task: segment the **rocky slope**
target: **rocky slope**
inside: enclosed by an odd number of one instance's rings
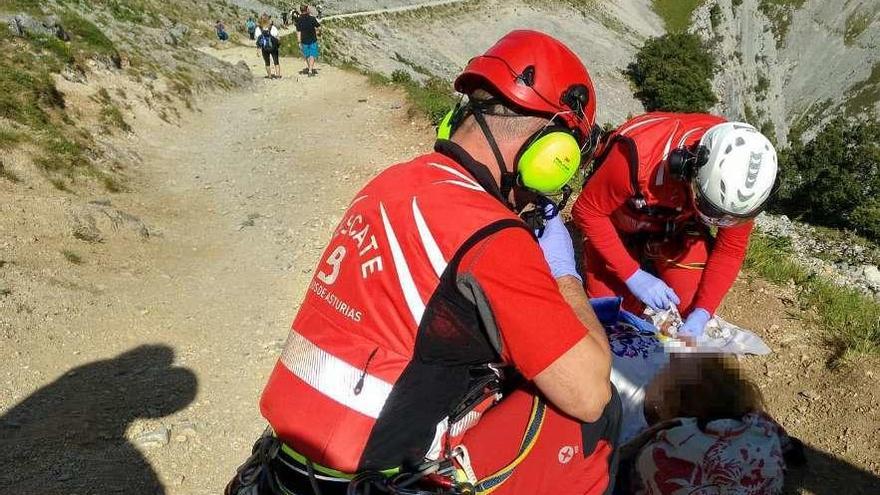
[[[850,0],[835,2],[820,0],[709,0],[695,11],[693,29],[711,44],[721,65],[714,83],[720,102],[716,110],[726,115],[754,122],[784,143],[791,129],[810,138],[817,126],[826,121],[838,110],[853,115],[880,108],[880,0]]]
[[[880,0],[848,0],[834,3],[821,0],[707,0],[694,11],[691,28],[710,43],[721,64],[713,85],[721,100],[715,110],[730,117],[751,121],[784,144],[791,129],[808,137],[837,110],[853,116],[879,107],[880,91]],[[619,122],[629,114],[641,111],[641,105],[631,97],[629,84],[620,74],[646,37],[662,34],[663,24],[646,0],[618,0],[607,2],[560,0],[554,2],[481,0],[411,12],[333,21],[329,54],[364,69],[389,75],[396,69],[406,70],[416,77],[437,76],[448,79],[465,63],[469,55],[479,52],[509,29],[531,28],[549,31],[571,45],[584,59],[596,78],[601,121]],[[416,5],[414,0],[359,0],[351,2],[333,1],[323,3],[325,14]]]
[[[212,23],[219,18],[228,23],[233,43],[242,36],[234,31],[247,13],[231,4],[212,2],[191,6],[181,3],[147,0],[123,4],[112,0],[96,2],[1,0],[0,11],[0,112],[1,188],[21,190],[25,186],[49,195],[103,186],[109,193],[124,189],[127,178],[137,171],[137,155],[119,146],[118,137],[126,136],[139,126],[140,119],[158,118],[172,123],[179,120],[181,107],[192,109],[195,95],[210,90],[242,86],[252,79],[246,66],[226,64],[200,51],[197,47],[217,42]]]
[[[773,215],[763,214],[757,220],[756,225],[761,232],[772,237],[785,239],[794,257],[809,273],[813,273],[828,279],[839,285],[854,288],[880,303],[880,248],[850,232],[819,228],[804,223],[793,221],[784,215]]]
[[[328,54],[364,69],[389,75],[396,70],[405,70],[415,78],[439,77],[450,80],[464,65],[470,57],[484,50],[505,33],[513,29],[526,28],[546,31],[563,40],[582,57],[594,77],[599,105],[599,122],[621,122],[628,114],[641,112],[642,107],[633,97],[628,83],[621,73],[646,38],[662,34],[662,22],[652,10],[647,0],[618,0],[606,2],[556,2],[481,0],[418,10],[327,22],[332,29],[328,43]],[[402,2],[380,2],[389,5]]]

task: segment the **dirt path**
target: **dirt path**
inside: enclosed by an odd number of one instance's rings
[[[425,8],[436,7],[459,3],[467,2],[472,0],[437,0],[418,4],[395,7],[365,11],[353,12],[323,16],[322,20],[344,19],[346,18],[361,17],[389,13],[398,13]]]
[[[112,206],[139,217],[154,232],[148,241],[111,240],[93,244],[67,239],[83,259],[79,264],[52,270],[54,283],[46,282],[38,255],[21,251],[11,266],[16,271],[2,316],[19,318],[9,326],[0,357],[19,366],[7,370],[0,400],[2,450],[38,457],[63,445],[77,459],[60,468],[48,462],[13,474],[30,480],[16,485],[16,493],[36,493],[45,478],[60,487],[85,481],[79,493],[154,493],[152,470],[168,494],[218,494],[263,427],[256,403],[323,244],[356,189],[379,168],[429,146],[430,129],[409,122],[401,93],[369,86],[365,78],[324,66],[317,78],[257,79],[250,90],[212,96],[179,127],[155,124],[141,129],[138,147],[144,159],[135,193],[112,196]],[[249,61],[258,76],[264,69],[255,49],[233,48],[217,53],[222,58]],[[282,61],[288,75],[300,69],[300,62]],[[35,431],[27,427],[34,418],[43,424]],[[82,412],[102,410],[101,419]],[[14,303],[33,310],[15,311]],[[99,468],[98,456],[110,464]]]
[[[302,63],[284,59],[284,80],[262,80],[262,63],[254,48],[234,47],[211,53],[230,61],[247,60],[258,79],[248,90],[210,96],[177,127],[150,120],[138,120],[139,135],[132,144],[143,157],[131,192],[106,197],[14,195],[0,203],[0,361],[15,364],[0,371],[0,484],[21,495],[43,493],[217,494],[264,425],[257,408],[258,396],[281,347],[317,256],[355,189],[380,168],[429,148],[431,130],[407,119],[403,94],[369,85],[363,77],[324,66],[318,78],[290,77]],[[793,433],[816,447],[809,452],[814,467],[799,485],[804,493],[827,493],[841,485],[852,490],[838,493],[871,493],[880,471],[876,363],[861,363],[845,374],[832,374],[823,366],[828,357],[817,332],[803,329],[790,292],[742,277],[723,310],[731,320],[761,333],[777,353],[746,361],[767,395],[770,411]],[[101,239],[90,238],[87,217],[95,220]]]

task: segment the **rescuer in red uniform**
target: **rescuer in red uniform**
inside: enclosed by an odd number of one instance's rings
[[[615,130],[605,141],[596,160],[596,172],[591,176],[573,208],[574,221],[584,234],[584,255],[587,291],[590,297],[621,295],[628,310],[640,312],[643,304],[656,309],[666,309],[676,304],[685,320],[679,334],[692,337],[699,336],[734,281],[745,257],[754,217],[763,210],[774,186],[777,171],[776,152],[769,140],[748,124],[727,122],[723,118],[704,114],[650,113],[632,119]],[[710,236],[709,227],[718,227],[716,238]]]
[[[611,385],[608,341],[589,305],[573,262],[571,241],[558,216],[549,221],[539,242],[517,213],[541,194],[557,193],[576,172],[594,137],[595,98],[591,79],[579,59],[559,41],[535,31],[514,31],[469,63],[454,85],[466,98],[443,120],[434,152],[386,169],[356,194],[322,257],[284,349],[261,398],[261,410],[271,427],[225,492],[232,495],[291,493],[361,493],[362,488],[383,493],[599,494],[610,490],[620,410],[619,400]]]

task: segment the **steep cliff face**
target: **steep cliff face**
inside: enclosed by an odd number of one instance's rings
[[[836,2],[817,0],[716,0],[707,2],[694,13],[693,29],[711,44],[721,66],[713,83],[720,100],[716,110],[730,117],[750,121],[785,143],[790,131],[809,138],[817,127],[837,112],[854,115],[878,108],[880,92],[880,0],[851,0]]]
[[[526,28],[541,30],[560,38],[581,56],[593,76],[596,86],[600,122],[621,122],[627,115],[642,112],[642,105],[632,97],[632,90],[622,72],[646,38],[662,34],[662,22],[653,11],[648,0],[619,0],[604,2],[553,2],[488,0],[477,2],[467,2],[406,12],[333,21],[333,34],[329,44],[335,57],[365,69],[389,75],[396,70],[405,70],[416,78],[439,77],[450,80],[466,64],[469,58],[483,51],[509,30]]]
[[[839,111],[853,116],[878,107],[880,99],[880,0],[706,0],[693,14],[691,30],[701,35],[712,47],[721,65],[713,84],[721,101],[714,110],[729,117],[750,121],[785,144],[790,130],[809,138],[818,126]],[[663,23],[652,9],[650,0],[579,1],[485,0],[337,21],[331,42],[333,55],[362,68],[389,75],[395,70],[406,70],[418,79],[434,76],[450,79],[466,62],[468,57],[483,50],[508,30],[528,27],[552,33],[570,45],[586,62],[596,80],[601,122],[618,122],[643,109],[632,97],[630,84],[621,73],[646,38],[663,34]],[[391,8],[420,3],[413,0],[363,0],[344,2],[331,0],[324,3],[324,13]]]

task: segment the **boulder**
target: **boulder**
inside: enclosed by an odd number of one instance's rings
[[[189,27],[185,24],[178,24],[173,25],[165,31],[164,42],[167,44],[175,46],[182,44],[189,31]]]
[[[880,290],[880,270],[877,266],[873,265],[864,265],[862,270],[862,274],[865,281],[867,285],[875,289]]]
[[[54,16],[49,16],[42,21],[26,14],[18,14],[8,19],[8,28],[13,35],[21,37],[56,37],[64,41],[69,41],[70,37],[61,24],[59,19]]]

